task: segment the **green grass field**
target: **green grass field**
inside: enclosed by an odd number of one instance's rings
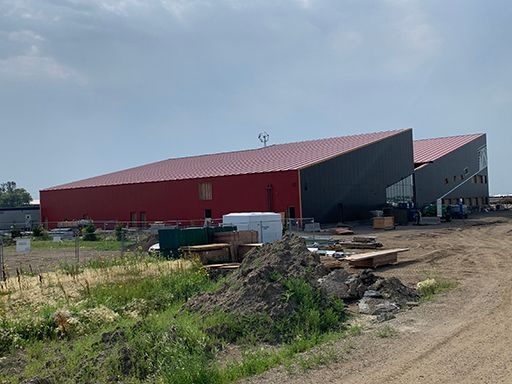
[[[297,355],[322,343],[355,334],[359,330],[345,326],[346,313],[341,301],[325,307],[319,300],[318,294],[302,280],[284,280],[283,284],[288,294],[282,300],[296,300],[297,310],[288,317],[273,322],[266,316],[236,317],[226,313],[213,313],[205,316],[187,310],[184,305],[187,299],[200,292],[214,291],[223,285],[223,281],[213,282],[202,267],[193,263],[138,257],[111,265],[75,268],[71,270],[37,277],[22,277],[27,281],[12,282],[4,287],[1,297],[0,320],[0,352],[9,373],[0,372],[0,382],[15,383],[37,377],[60,383],[104,383],[118,381],[129,383],[230,383],[244,377],[260,373],[279,365],[289,365],[296,361],[300,366],[308,367],[323,363],[334,358],[331,354],[322,353],[297,360]],[[222,357],[227,345],[239,351],[235,358]],[[45,241],[39,246],[50,246]]]

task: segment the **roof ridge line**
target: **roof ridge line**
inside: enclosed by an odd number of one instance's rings
[[[453,138],[463,137],[482,136],[486,134],[484,133],[475,133],[471,134],[465,134],[459,135],[445,136],[429,138],[418,139],[414,139],[413,142],[423,141],[434,140],[444,139]]]

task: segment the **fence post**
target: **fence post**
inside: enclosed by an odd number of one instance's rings
[[[125,241],[125,230],[123,227],[121,230],[121,257],[125,256],[124,255]]]
[[[4,260],[3,243],[3,239],[0,235],[0,281],[5,281],[4,270],[5,272],[4,264]]]
[[[75,255],[77,264],[79,264],[80,259],[79,258],[79,239],[79,233],[77,232],[75,232]]]

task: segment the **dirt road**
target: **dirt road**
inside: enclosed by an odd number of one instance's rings
[[[379,273],[385,276],[395,276],[412,285],[432,274],[458,281],[459,285],[456,289],[438,296],[433,301],[399,314],[397,318],[385,323],[397,330],[396,336],[386,338],[378,337],[378,330],[384,324],[374,324],[366,327],[362,335],[338,342],[334,347],[340,359],[335,363],[299,374],[291,374],[282,368],[273,370],[261,376],[250,379],[246,383],[408,383],[512,383],[512,214],[508,212],[503,214],[487,214],[471,220],[458,221],[438,227],[412,227],[376,234],[386,247],[408,246],[412,251],[400,257],[400,265],[390,267]]]

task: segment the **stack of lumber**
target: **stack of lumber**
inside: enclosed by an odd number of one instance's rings
[[[340,227],[338,228],[334,228],[332,231],[333,234],[338,235],[353,235],[354,233],[350,228],[344,227]]]
[[[258,231],[252,231],[248,230],[246,231],[238,231],[222,232],[218,232],[214,234],[214,239],[215,243],[226,243],[230,244],[230,251],[232,256],[232,260],[237,262],[243,260],[239,253],[239,246],[243,244],[252,244],[258,242]]]
[[[393,249],[383,250],[377,251],[354,255],[347,257],[346,260],[348,260],[350,266],[358,268],[373,268],[384,265],[396,263],[398,262],[398,253],[409,251],[409,248],[399,248],[397,249]]]
[[[373,228],[376,229],[394,229],[395,227],[394,221],[394,217],[390,216],[385,216],[387,217],[374,217],[373,220]]]
[[[184,246],[180,248],[180,252],[187,254],[195,254],[199,256],[202,264],[222,263],[226,262],[230,262],[232,259],[230,248],[231,250],[231,245],[227,243],[219,243],[215,244],[211,244],[190,246]]]
[[[340,241],[335,244],[328,245],[327,249],[338,251],[342,251],[344,249],[374,249],[381,248],[384,244],[377,242],[376,238],[372,236],[356,236],[350,241]]]
[[[208,270],[219,269],[231,270],[238,269],[240,265],[240,263],[222,263],[218,264],[213,264],[205,265],[205,268]]]

